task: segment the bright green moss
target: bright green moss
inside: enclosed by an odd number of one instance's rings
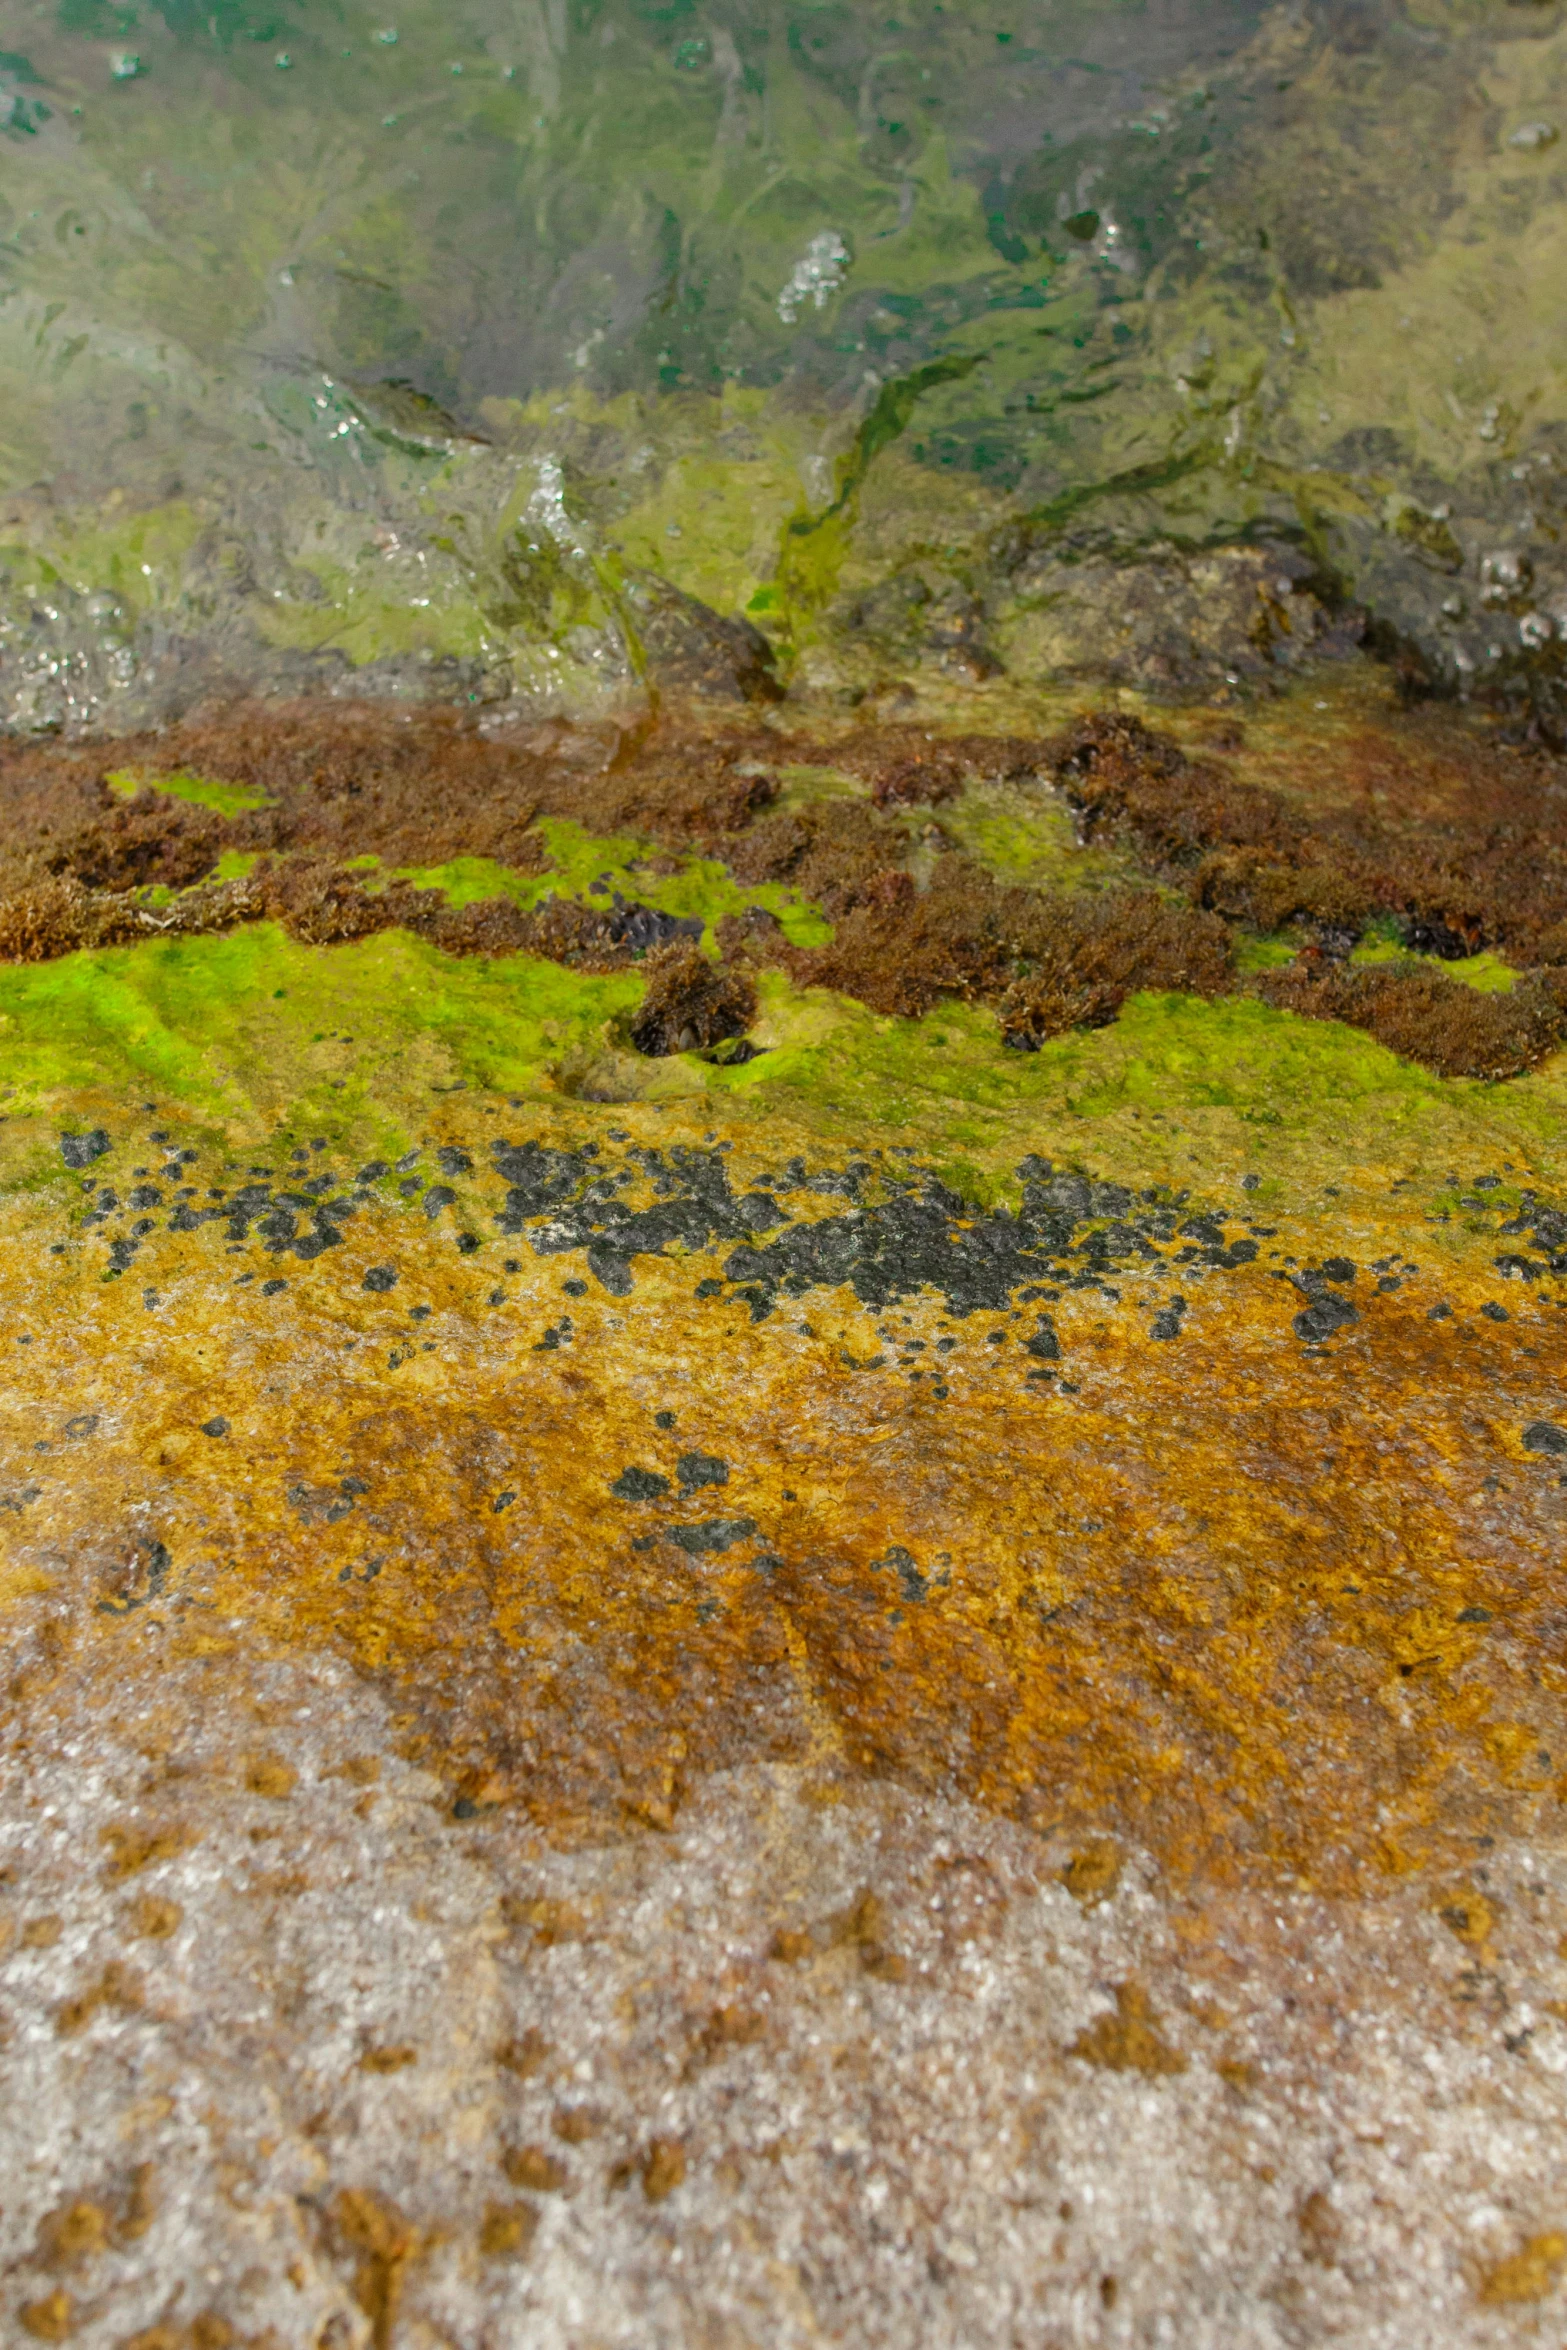
[[[828,1148],[903,1141],[969,1191],[1005,1189],[1019,1157],[1038,1150],[1137,1180],[1232,1186],[1245,1171],[1298,1187],[1329,1185],[1369,1166],[1436,1187],[1447,1169],[1518,1168],[1550,1180],[1567,1126],[1567,1054],[1507,1086],[1437,1079],[1342,1025],[1298,1019],[1242,996],[1212,1003],[1166,994],[1135,997],[1110,1028],[1060,1037],[1033,1055],[1004,1050],[992,1012],[948,1004],[921,1022],[883,1018],[825,990],[798,991],[779,973],[763,975],[757,1059],[731,1070],[688,1057],[646,1063],[629,1050],[628,1025],[642,991],[636,973],[594,977],[525,957],[455,959],[399,930],[322,952],[261,923],[222,936],[168,939],[0,970],[0,1056],[12,1119],[73,1104],[150,1099],[182,1108],[241,1138],[287,1122],[370,1152],[425,1132],[440,1097],[470,1091],[545,1104],[574,1093],[589,1117],[705,1094],[724,1103],[731,1130],[783,1117]]]
[[[208,810],[226,819],[272,804],[266,794],[237,785],[180,772],[164,775],[137,770],[116,770],[104,777],[110,789],[121,797],[130,798],[144,788]]]
[[[706,943],[713,945],[713,926],[725,916],[758,906],[775,915],[792,945],[815,946],[830,940],[833,929],[817,909],[781,884],[742,888],[717,859],[689,858],[673,874],[655,872],[645,860],[654,854],[649,844],[631,835],[595,836],[571,819],[544,818],[539,826],[547,845],[549,869],[541,875],[521,874],[488,860],[464,857],[438,866],[401,868],[398,877],[422,888],[442,889],[456,907],[500,895],[527,909],[554,894],[609,905],[615,892],[675,917],[699,917],[706,927]],[[594,898],[591,886],[597,881],[606,885]]]

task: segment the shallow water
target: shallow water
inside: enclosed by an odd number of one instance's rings
[[[851,695],[892,672],[1033,686],[1078,675],[1158,693],[1212,692],[1365,634],[1425,683],[1493,695],[1557,724],[1566,602],[1567,334],[1556,294],[1567,272],[1567,11],[1469,0],[946,7],[485,4],[136,6],[63,0],[10,12],[0,88],[0,450],[5,706],[12,725],[52,727],[160,715],[211,682],[322,682],[577,707],[625,694],[658,663],[663,583],[762,630],[786,680]]]

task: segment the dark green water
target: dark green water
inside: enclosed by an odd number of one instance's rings
[[[225,683],[462,695],[525,710],[600,705],[656,675],[723,688],[750,672],[703,612],[749,616],[788,682],[847,698],[894,680],[1026,693],[1081,679],[1174,695],[1254,683],[1362,636],[1428,685],[1484,693],[1558,723],[1567,589],[1567,10],[1526,0],[1357,0],[1263,8],[1251,0],[1030,0],[1029,6],[569,5],[563,0],[357,5],[12,0],[0,32],[0,718],[22,728],[129,723]]]

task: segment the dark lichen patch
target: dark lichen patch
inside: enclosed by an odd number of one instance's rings
[[[85,1169],[110,1149],[109,1137],[101,1127],[82,1134],[70,1134],[60,1137],[59,1145],[61,1158],[67,1168],[75,1170]]]
[[[716,1519],[691,1524],[669,1525],[664,1530],[666,1539],[691,1556],[719,1555],[757,1534],[757,1522],[747,1516],[733,1519]]]
[[[609,1490],[618,1498],[630,1502],[644,1502],[660,1499],[670,1491],[670,1481],[658,1473],[634,1464],[622,1471],[610,1484]]]
[[[1311,1303],[1294,1316],[1293,1327],[1298,1337],[1310,1343],[1318,1343],[1357,1323],[1359,1319],[1358,1310],[1345,1299],[1324,1291],[1313,1297]]]
[[[682,1495],[707,1487],[721,1487],[728,1484],[730,1474],[727,1462],[717,1456],[691,1451],[682,1455],[676,1463],[677,1473]]]

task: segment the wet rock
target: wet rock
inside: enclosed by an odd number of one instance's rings
[[[758,630],[742,618],[727,619],[651,572],[631,572],[627,599],[650,675],[662,689],[719,701],[767,701],[779,698],[774,649]]]

